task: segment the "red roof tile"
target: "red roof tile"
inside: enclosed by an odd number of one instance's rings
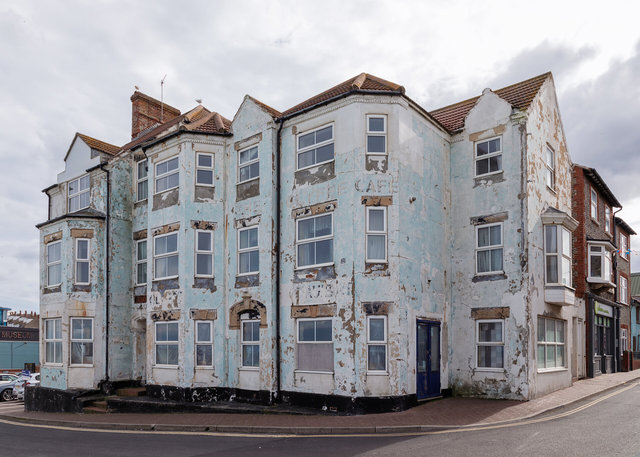
[[[535,96],[544,82],[551,76],[550,72],[541,75],[494,91],[494,93],[512,105],[515,109],[525,110],[529,107]],[[431,115],[444,127],[450,132],[454,132],[463,128],[466,116],[480,97],[479,96],[445,107],[430,112]]]
[[[120,149],[120,147],[101,141],[83,134],[77,133],[78,136],[91,148],[110,155],[116,155]]]
[[[267,105],[251,96],[247,95],[247,97],[270,114],[273,118],[277,118],[283,115],[282,114],[282,113],[275,109]]]
[[[323,102],[325,102],[339,96],[347,94],[354,91],[363,92],[371,91],[372,92],[387,92],[397,94],[404,94],[404,87],[369,74],[365,73],[361,74],[337,85],[289,109],[282,113],[283,116],[288,116]]]

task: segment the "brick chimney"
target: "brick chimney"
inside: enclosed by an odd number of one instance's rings
[[[160,101],[138,91],[135,91],[131,97],[132,107],[132,139],[136,137],[140,132],[154,125],[166,122],[180,115],[179,110],[166,104],[162,105]]]

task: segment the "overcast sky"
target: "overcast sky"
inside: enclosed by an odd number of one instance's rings
[[[498,1],[302,1],[207,2],[146,1],[54,1],[0,0],[0,297],[0,306],[38,310],[38,231],[34,226],[47,217],[47,200],[40,190],[54,183],[75,131],[121,146],[130,139],[130,98],[136,84],[146,94],[160,98],[160,81],[166,73],[165,101],[183,111],[193,108],[200,97],[205,106],[231,119],[247,93],[281,111],[362,71],[405,85],[408,95],[429,111],[479,94],[486,86],[495,89],[552,70],[572,161],[597,169],[625,208],[618,214],[640,232],[640,47],[640,2]],[[631,269],[640,271],[640,256],[635,254]],[[632,250],[640,251],[640,238],[632,238]]]

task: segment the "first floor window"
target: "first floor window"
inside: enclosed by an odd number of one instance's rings
[[[305,132],[298,135],[296,144],[297,148],[297,168],[298,170],[310,167],[319,164],[334,160],[334,144],[333,125],[328,125],[309,132]]]
[[[260,272],[259,271],[258,227],[251,227],[247,228],[241,229],[238,232],[238,274],[240,275]]]
[[[86,208],[90,206],[90,175],[85,175],[85,176],[69,182],[68,187],[68,211],[71,213]]]
[[[238,152],[238,183],[241,183],[255,179],[259,177],[259,166],[258,145]]]
[[[71,318],[71,365],[93,365],[93,319],[89,318]]]
[[[605,205],[605,230],[607,233],[611,233],[611,221],[612,223],[611,216],[611,209],[610,207]]]
[[[213,323],[210,321],[196,321],[196,367],[213,367]]]
[[[174,157],[174,158],[155,164],[155,193],[159,193],[171,189],[179,187],[179,161],[178,157]]]
[[[45,327],[45,363],[52,364],[62,364],[62,341],[61,322],[61,318],[56,318],[54,319],[47,319],[44,321]]]
[[[75,264],[75,284],[90,284],[89,261],[89,249],[90,239],[81,239],[76,239]]]
[[[256,320],[246,320],[242,322],[242,367],[259,367],[259,341],[260,321]]]
[[[627,278],[620,275],[619,280],[619,300],[621,303],[628,304],[628,285]]]
[[[47,287],[55,286],[61,284],[61,240],[56,242],[53,242],[46,245],[47,277]]]
[[[156,322],[155,349],[156,365],[178,365],[178,322]]]
[[[546,170],[546,183],[549,188],[554,189],[555,187],[555,151],[548,146],[546,148],[545,160]]]
[[[330,317],[323,319],[298,319],[298,326],[297,351],[297,362],[296,369],[305,371],[333,372],[333,353],[332,328],[332,321]]]
[[[306,267],[328,265],[333,263],[333,230],[332,213],[296,220],[297,228],[297,267]]]
[[[554,225],[544,225],[545,233],[544,232],[545,241],[545,276],[547,284],[562,284],[571,288],[571,232],[562,226]]]
[[[619,245],[620,249],[620,256],[625,259],[628,259],[628,252],[627,254],[628,246],[628,239],[626,235],[622,234],[620,234],[620,241]]]
[[[149,160],[145,159],[137,162],[137,188],[136,201],[140,201],[148,199],[148,161]]]
[[[147,283],[147,240],[139,240],[136,244],[136,285],[142,285]]]
[[[201,277],[213,277],[213,231],[196,230],[196,276]]]
[[[598,198],[597,193],[595,189],[591,188],[590,193],[590,216],[593,220],[597,221],[597,216],[598,216],[597,212],[598,210],[597,206],[598,202]]]
[[[476,325],[477,368],[503,368],[504,364],[504,320],[477,320]]]
[[[179,267],[178,240],[178,235],[176,231],[165,235],[159,235],[154,238],[154,279],[161,279],[174,277],[178,276]]]
[[[476,229],[476,273],[480,274],[502,272],[503,268],[503,252],[502,229],[502,223],[477,226]]]
[[[537,355],[537,365],[539,370],[546,369],[561,368],[565,368],[565,321],[542,317],[538,317]]]
[[[501,137],[498,137],[475,143],[475,175],[480,176],[497,172],[502,171],[502,158]]]
[[[367,367],[368,371],[386,371],[387,367],[387,321],[386,316],[367,316]]]
[[[387,244],[387,207],[367,207],[366,212],[366,262],[387,262],[387,254],[386,250]]]
[[[198,153],[196,159],[196,185],[212,187],[214,185],[213,168],[214,164],[213,159],[213,154]]]
[[[598,244],[589,244],[588,248],[589,250],[589,276],[587,280],[599,282],[611,282],[611,252],[608,250],[606,245]]]

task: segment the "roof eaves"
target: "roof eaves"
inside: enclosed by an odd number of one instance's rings
[[[605,196],[613,206],[618,208],[622,208],[622,206],[609,188],[606,183],[595,169],[580,165],[574,163],[574,166],[578,166],[579,168],[583,169],[585,174],[589,177],[601,193],[605,195]]]
[[[616,217],[615,216],[614,220],[616,224],[621,226],[628,234],[633,235],[637,235],[637,234],[622,218]]]

